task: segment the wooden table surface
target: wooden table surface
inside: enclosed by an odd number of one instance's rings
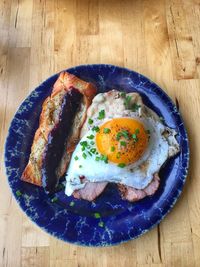
[[[20,0],[6,1],[0,0],[0,150],[1,159],[0,188],[0,266],[22,267],[37,266],[98,267],[111,266],[142,267],[151,266],[155,267],[174,266],[200,266],[200,137],[200,90],[199,85],[200,65],[200,2],[196,0],[174,0],[169,1],[159,0],[144,1],[140,0],[127,1],[95,0],[62,0]],[[94,248],[80,247],[59,241],[45,233],[36,226],[22,213],[11,194],[7,181],[3,164],[3,150],[9,124],[16,110],[25,97],[42,81],[52,74],[68,67],[88,63],[108,63],[127,67],[137,71],[149,77],[162,87],[174,101],[179,102],[179,106],[189,134],[191,151],[190,170],[183,193],[171,213],[156,227],[148,233],[138,239],[116,247],[102,248]]]

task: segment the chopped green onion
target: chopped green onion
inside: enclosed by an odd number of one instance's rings
[[[101,215],[98,213],[94,213],[94,217],[97,219],[101,218]]]
[[[123,168],[127,165],[124,163],[119,163],[117,166],[121,168]]]
[[[72,200],[69,205],[71,206],[69,207],[73,207],[75,204],[74,200],[73,202]]]
[[[122,135],[121,131],[120,133],[119,131],[116,136],[116,140],[118,140],[119,141]]]
[[[132,138],[135,139],[137,138],[137,136],[134,132],[134,134],[132,134]]]
[[[89,151],[91,151],[91,153],[95,154],[96,153],[96,149],[94,148],[93,148]]]
[[[99,112],[98,119],[101,120],[105,118],[105,110],[102,110]]]
[[[119,141],[122,136],[127,139],[129,139],[129,132],[126,130],[122,130],[122,131],[117,133],[116,137],[116,141],[117,139]]]
[[[85,160],[87,157],[86,153],[83,153],[82,155]]]
[[[136,135],[139,134],[140,130],[139,132],[139,129],[136,129],[135,132]]]
[[[98,226],[103,227],[104,227],[104,224],[101,220],[98,224]]]
[[[88,153],[91,157],[92,155],[92,153],[88,151]]]
[[[138,141],[138,138],[136,134],[132,134],[132,139],[133,137],[135,143],[136,142]]]
[[[126,146],[126,142],[124,141],[120,141],[120,145],[122,146]]]
[[[134,142],[137,142],[138,140],[137,134],[139,133],[139,129],[136,129],[134,134],[132,134],[132,138],[134,139]]]
[[[96,156],[95,161],[99,161],[100,159],[100,157],[98,156]]]
[[[78,156],[74,156],[76,157],[73,159],[78,160],[79,159]]]
[[[84,151],[85,149],[85,147],[81,147],[83,148],[80,150]]]
[[[141,106],[135,103],[131,106],[131,110],[134,112],[138,111],[138,110]]]
[[[88,122],[90,125],[93,124],[93,120],[90,118],[89,117]]]
[[[108,163],[108,156],[104,155],[101,155],[101,160],[105,162],[106,163]]]
[[[82,165],[79,165],[79,168],[82,168]]]
[[[108,134],[112,131],[108,128],[104,128],[103,133]]]
[[[119,159],[121,155],[121,153],[119,151],[116,156],[117,159]]]
[[[92,135],[86,137],[89,139],[94,139],[94,135],[91,134]]]
[[[123,98],[125,98],[126,97],[126,93],[125,92],[121,92],[120,96]]]
[[[121,133],[126,139],[129,139],[129,135],[128,131],[124,130],[122,130]]]
[[[92,131],[99,132],[100,130],[98,126],[94,126],[92,129]]]
[[[131,96],[126,96],[125,101],[124,99],[124,104],[126,108],[129,108],[130,102],[132,98]]]
[[[51,202],[54,203],[58,201],[58,199],[59,198],[55,197],[51,199]]]
[[[93,145],[96,143],[94,141],[90,141],[90,144]]]
[[[113,145],[111,148],[111,152],[114,152],[115,151],[115,147]]]
[[[87,147],[88,144],[87,141],[84,141],[80,142],[81,146]]]
[[[22,195],[22,194],[20,190],[17,190],[16,193],[17,197],[23,196]]]

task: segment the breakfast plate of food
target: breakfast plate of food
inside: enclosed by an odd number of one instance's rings
[[[20,106],[11,123],[5,147],[5,164],[9,184],[16,199],[22,209],[32,221],[47,232],[64,241],[79,245],[94,246],[104,246],[115,245],[138,237],[157,225],[171,209],[181,193],[187,174],[189,158],[189,150],[187,134],[181,117],[177,107],[160,87],[144,76],[128,69],[111,65],[98,64],[94,65],[83,65],[71,68],[54,75],[46,80],[33,91]]]

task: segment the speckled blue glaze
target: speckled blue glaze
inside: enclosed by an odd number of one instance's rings
[[[38,126],[38,121],[43,101],[50,94],[52,87],[58,76],[58,74],[52,76],[44,82],[32,92],[22,104],[18,110],[11,124],[8,135],[5,148],[5,162],[9,184],[16,199],[21,208],[30,218],[34,222],[40,227],[57,238],[79,245],[94,246],[104,246],[115,245],[138,237],[157,225],[170,210],[174,205],[182,190],[187,174],[189,158],[188,138],[180,115],[175,106],[168,96],[154,83],[142,75],[127,69],[110,65],[83,65],[68,69],[68,71],[87,81],[93,82],[97,87],[99,92],[104,92],[114,88],[127,92],[135,91],[140,93],[146,105],[147,105],[164,118],[165,124],[172,128],[176,129],[178,133],[177,137],[180,144],[181,150],[180,154],[167,162],[160,172],[161,182],[159,189],[154,196],[146,198],[136,203],[130,203],[121,199],[117,190],[116,185],[110,184],[105,191],[96,201],[91,203],[83,200],[77,200],[72,197],[66,197],[63,190],[55,194],[59,200],[53,204],[44,192],[42,188],[23,182],[19,179],[28,160],[34,133]],[[96,219],[94,213],[99,213],[102,217]],[[22,192],[22,196],[17,196],[16,191]],[[72,207],[71,201],[74,202]]]

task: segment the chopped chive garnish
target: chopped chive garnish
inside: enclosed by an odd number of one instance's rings
[[[139,132],[139,129],[136,129],[135,132],[136,135],[139,134],[140,130]]]
[[[101,120],[105,118],[105,110],[102,110],[99,112],[98,119]]]
[[[51,199],[52,204],[53,203],[57,202],[58,198],[56,197],[55,197]]]
[[[22,194],[20,190],[17,190],[16,193],[17,197],[23,196],[22,195]]]
[[[101,220],[98,224],[98,226],[103,227],[104,227],[104,224]]]
[[[104,155],[101,155],[101,160],[105,162],[106,163],[108,163],[108,156]]]
[[[98,126],[94,126],[92,129],[92,131],[99,132],[100,130]]]
[[[82,155],[85,160],[87,157],[86,153],[83,153]]]
[[[124,99],[124,104],[126,108],[129,108],[130,102],[132,98],[131,96],[126,96],[125,101]]]
[[[137,134],[139,134],[139,129],[136,129],[134,134],[132,134],[132,138],[134,139],[134,142],[137,142],[138,140]]]
[[[117,159],[119,159],[121,155],[121,153],[119,151],[116,156]]]
[[[94,135],[90,134],[92,135],[86,137],[91,140],[92,139],[94,139]]]
[[[132,134],[132,138],[135,139],[137,138],[137,136],[134,132],[134,134]]]
[[[95,161],[99,161],[100,159],[100,157],[98,156],[96,156]]]
[[[86,147],[88,145],[87,141],[83,141],[79,143],[82,144],[80,145]]]
[[[129,139],[129,132],[126,130],[122,130],[122,131],[117,133],[116,137],[116,141],[117,139],[119,141],[122,136],[127,139]]]
[[[73,159],[78,160],[79,159],[78,156],[74,156],[76,157]]]
[[[90,125],[93,124],[93,120],[90,118],[89,117],[88,122]]]
[[[129,139],[129,135],[128,131],[124,130],[120,132],[122,133],[121,134],[127,139]]]
[[[114,152],[115,151],[115,147],[113,145],[111,148],[111,152]]]
[[[79,168],[82,168],[82,165],[79,165]]]
[[[93,148],[89,151],[91,151],[91,153],[95,154],[96,153],[96,149],[94,148]]]
[[[94,141],[90,141],[90,144],[93,145],[96,143]]]
[[[92,153],[88,151],[88,153],[91,157],[92,155]]]
[[[119,141],[122,135],[121,131],[120,133],[119,131],[116,136],[116,140],[118,140]]]
[[[124,141],[120,141],[120,145],[122,146],[126,146],[126,142]]]
[[[138,111],[138,110],[141,106],[135,103],[131,106],[131,110],[134,112]]]
[[[124,163],[119,163],[117,166],[121,168],[123,168],[127,165]]]
[[[75,204],[74,200],[73,202],[72,200],[69,205],[69,206],[73,207]]]
[[[80,150],[84,151],[85,149],[85,147],[81,147],[83,148]]]
[[[108,134],[112,131],[108,128],[104,128],[103,133]]]
[[[94,217],[97,219],[101,218],[101,215],[98,213],[94,213]]]
[[[136,134],[132,134],[132,137],[136,143],[138,140],[138,138]]]
[[[126,94],[125,92],[121,92],[120,96],[123,98],[125,98]]]

